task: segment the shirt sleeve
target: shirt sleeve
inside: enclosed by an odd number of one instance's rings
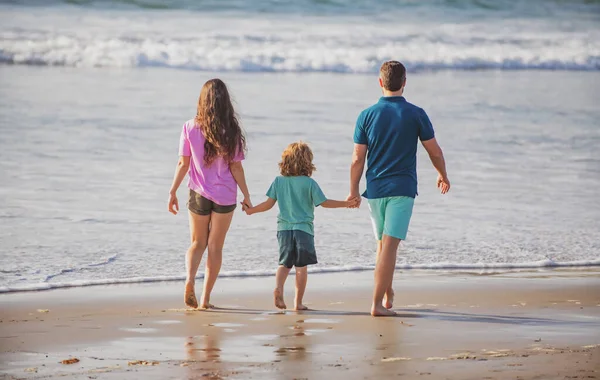
[[[182,130],[180,138],[179,149],[179,156],[191,156],[191,153],[190,144],[186,129],[186,125],[184,123]]]
[[[358,116],[356,123],[354,135],[354,142],[355,144],[359,144],[366,145],[368,140],[367,141],[367,136],[365,131],[364,118],[364,112]]]
[[[311,190],[313,203],[315,207],[319,206],[320,205],[327,200],[327,198],[316,181],[312,182]]]
[[[426,141],[431,139],[435,137],[434,129],[429,118],[423,109],[420,109],[419,116],[419,137],[421,141]]]
[[[268,190],[266,194],[267,196],[268,197],[272,199],[277,200],[277,178],[276,178],[271,185]]]

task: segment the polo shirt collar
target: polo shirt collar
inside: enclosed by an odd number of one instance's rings
[[[406,99],[402,96],[383,96],[378,100],[381,102],[406,102]]]

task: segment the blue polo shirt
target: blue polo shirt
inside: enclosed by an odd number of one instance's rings
[[[367,169],[366,174],[367,188],[363,196],[369,199],[381,198],[395,196],[406,196],[414,198],[417,194],[417,186],[416,157],[418,140],[425,141],[434,138],[434,129],[427,115],[424,110],[408,102],[401,96],[381,97],[377,103],[361,112],[357,120],[354,137],[354,143],[367,145]]]

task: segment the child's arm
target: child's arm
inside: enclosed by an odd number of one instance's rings
[[[246,207],[245,211],[247,215],[251,215],[257,213],[264,212],[270,210],[276,204],[276,200],[271,198],[267,198],[267,200],[256,206],[247,208]]]
[[[328,199],[324,202],[320,204],[321,207],[328,208],[346,208],[354,206],[357,202],[358,197],[348,201],[341,201]]]

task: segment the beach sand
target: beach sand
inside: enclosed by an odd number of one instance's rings
[[[600,379],[600,273],[596,270],[562,270],[487,275],[451,272],[443,273],[408,271],[397,273],[394,284],[396,292],[395,309],[400,316],[391,318],[373,318],[369,314],[373,272],[353,272],[309,275],[306,304],[315,310],[306,312],[277,311],[272,304],[273,277],[219,279],[212,301],[219,309],[208,311],[191,311],[183,308],[183,284],[176,282],[78,288],[2,295],[0,301],[1,378],[150,379],[547,379]],[[285,296],[289,307],[293,302],[293,276],[288,281]],[[70,357],[79,360],[72,364],[60,363]]]

